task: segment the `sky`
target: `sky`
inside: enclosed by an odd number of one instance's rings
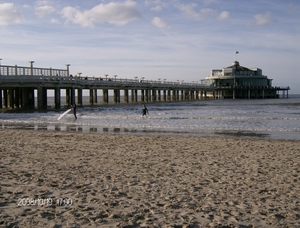
[[[264,74],[273,80],[273,86],[290,86],[292,94],[300,94],[300,82],[298,72],[300,61],[300,0],[137,0],[39,0],[35,1],[17,0],[0,0],[0,57],[2,65],[10,65],[29,66],[29,61],[35,61],[34,66],[39,67],[62,69],[66,68],[65,64],[71,64],[69,73],[100,77],[106,74],[120,78],[144,77],[149,80],[165,79],[169,81],[185,80],[185,82],[199,81],[210,75],[211,69],[221,69],[229,66],[237,59],[241,65],[250,68],[261,68]]]

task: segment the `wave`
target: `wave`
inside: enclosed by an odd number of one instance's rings
[[[72,116],[72,121],[68,121],[62,122],[55,120],[43,119],[45,120],[36,120],[32,119],[24,120],[1,120],[0,123],[3,125],[35,125],[39,126],[46,125],[51,125],[82,126],[108,127],[134,128],[139,129],[145,129],[143,128],[152,129],[172,129],[192,131],[201,130],[215,130],[213,131],[225,130],[240,131],[238,130],[251,131],[264,131],[269,132],[273,131],[282,132],[300,132],[300,127],[294,126],[277,126],[259,125],[255,125],[251,126],[239,124],[233,125],[212,123],[204,124],[189,124],[179,125],[172,122],[168,123],[154,122],[153,121],[149,122],[151,119],[142,120],[139,117],[140,122],[116,122],[112,121],[112,122],[99,121],[87,122],[75,121]]]
[[[149,112],[147,118],[141,117],[141,112],[140,105],[131,105],[96,107],[90,107],[78,108],[78,118],[75,122],[73,114],[68,114],[58,122],[57,118],[64,111],[56,112],[57,111],[21,113],[19,112],[11,113],[0,113],[0,124],[4,127],[25,127],[28,129],[84,129],[88,132],[95,129],[99,132],[106,131],[102,129],[127,129],[128,131],[145,132],[177,132],[193,134],[203,134],[211,132],[250,132],[273,135],[284,138],[294,134],[294,138],[300,139],[300,116],[299,108],[294,100],[292,105],[283,107],[281,103],[288,104],[288,101],[283,100],[273,100],[242,101],[222,100],[213,101],[164,104],[151,104],[147,105]]]

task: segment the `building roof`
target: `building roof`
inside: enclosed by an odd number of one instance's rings
[[[238,61],[236,61],[230,66],[226,68],[235,68],[235,71],[254,71],[250,69],[242,66],[240,66]]]

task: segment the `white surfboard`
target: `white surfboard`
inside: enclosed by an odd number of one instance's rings
[[[59,116],[57,120],[59,120],[64,117],[67,113],[68,113],[73,109],[69,109],[63,113]]]

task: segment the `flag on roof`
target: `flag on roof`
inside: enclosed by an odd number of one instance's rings
[[[238,50],[237,52],[236,50],[236,54],[239,54]]]

